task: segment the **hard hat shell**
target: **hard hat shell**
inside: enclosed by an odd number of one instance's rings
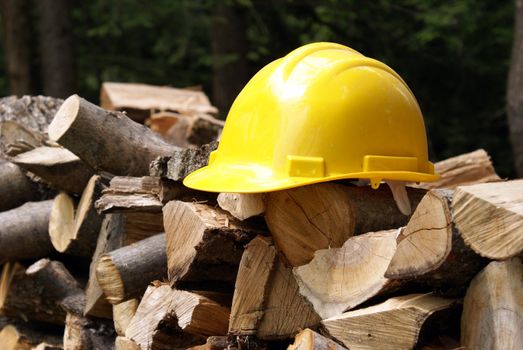
[[[376,189],[382,179],[424,182],[436,180],[433,164],[428,161],[427,143],[423,118],[416,99],[409,88],[399,75],[386,65],[339,44],[320,42],[303,46],[264,67],[248,83],[236,98],[227,117],[218,149],[211,154],[209,164],[185,177],[184,185],[203,191],[249,193],[266,192],[334,180],[352,178],[367,178]]]

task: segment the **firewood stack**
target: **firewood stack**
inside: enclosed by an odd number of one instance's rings
[[[0,284],[0,349],[26,349],[202,349],[523,349],[523,180],[503,181],[497,176],[487,153],[481,150],[436,163],[441,180],[432,184],[412,184],[407,190],[413,214],[403,215],[386,185],[374,190],[364,183],[345,181],[318,184],[264,194],[203,193],[185,188],[180,182],[190,172],[206,164],[216,142],[197,147],[186,132],[184,141],[165,138],[114,109],[127,108],[144,111],[154,109],[148,104],[123,106],[114,101],[126,95],[120,86],[105,85],[102,95],[107,111],[75,95],[56,104],[34,123],[33,107],[8,118],[1,115],[0,208],[0,261],[3,269]],[[162,111],[181,115],[192,110],[199,116],[214,111],[207,99],[177,101],[186,109]],[[21,102],[10,99],[1,101],[4,105]],[[42,105],[42,97],[28,99]]]

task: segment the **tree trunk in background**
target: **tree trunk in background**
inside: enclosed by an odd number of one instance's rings
[[[25,94],[30,94],[32,89],[30,55],[30,32],[29,11],[30,5],[28,0],[0,0],[0,9],[2,17],[2,23],[4,34],[4,47],[7,64],[7,74],[9,86],[9,92],[14,95],[21,96]]]
[[[246,58],[247,50],[247,46],[245,34],[246,28],[244,20],[244,16],[240,7],[220,3],[215,6],[212,16],[212,23],[210,36],[213,59],[213,104],[217,106],[222,114],[226,114],[235,98],[247,81],[247,62]]]
[[[515,168],[519,177],[523,177],[523,0],[515,0],[515,18],[514,39],[513,43],[511,63],[508,80],[507,99],[507,111],[510,134],[512,145]]]
[[[36,4],[39,23],[40,55],[41,53],[43,88],[44,95],[61,98],[66,98],[74,93],[74,76],[73,57],[71,35],[71,24],[69,0],[37,0]]]

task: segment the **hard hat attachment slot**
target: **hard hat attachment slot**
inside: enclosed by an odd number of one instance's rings
[[[325,175],[325,163],[323,157],[312,157],[302,156],[288,155],[287,157],[286,168],[288,176],[293,177],[313,177],[311,178],[324,177]]]

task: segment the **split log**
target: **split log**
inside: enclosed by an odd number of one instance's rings
[[[254,335],[261,339],[280,339],[293,336],[304,328],[314,326],[320,322],[320,318],[315,312],[312,306],[300,295],[297,282],[292,274],[292,270],[284,265],[277,255],[276,249],[269,238],[259,236],[252,240],[247,246],[241,260],[235,287],[229,327],[229,333],[235,335]]]
[[[49,218],[51,212],[52,200],[37,202],[29,202],[17,208],[0,213],[0,253],[1,251],[0,263],[8,261],[14,261],[26,259],[35,259],[47,256],[54,250],[48,234]]]
[[[447,188],[451,189],[458,186],[482,183],[502,181],[496,173],[489,155],[485,150],[480,149],[473,152],[468,153],[449,158],[434,164],[435,172],[440,175],[440,179],[436,181],[428,183],[423,183],[414,187],[424,188],[426,189]]]
[[[411,279],[420,284],[427,284],[434,288],[441,289],[466,287],[474,276],[485,266],[486,262],[466,245],[460,233],[453,223],[451,215],[453,191],[449,190],[431,190],[422,199],[407,225],[397,237],[398,246],[384,277],[395,279]]]
[[[412,349],[416,345],[422,326],[432,314],[452,307],[457,301],[438,297],[430,294],[414,294],[392,298],[380,304],[353,311],[347,312],[340,316],[333,317],[322,321],[322,325],[331,336],[340,341],[348,348],[352,350],[367,349],[389,349],[393,350]]]
[[[40,197],[37,186],[27,177],[17,165],[9,162],[4,162],[0,160],[0,192],[2,195],[2,200],[0,204],[0,212],[15,208],[25,203],[25,202],[38,200]]]
[[[64,343],[64,350],[83,350],[114,349],[114,342],[115,336],[114,331],[107,321],[105,323],[101,320],[96,321],[74,313],[67,313],[67,316],[65,320]]]
[[[42,146],[18,155],[12,159],[12,162],[24,169],[36,175],[51,187],[71,193],[76,194],[81,194],[94,172],[89,166],[68,150],[60,147],[52,147]]]
[[[492,259],[506,259],[517,255],[523,252],[523,180],[515,180],[506,182],[492,183],[458,187],[455,192],[452,205],[454,219],[456,226],[461,233],[465,243],[482,256]]]
[[[63,324],[65,320],[65,310],[79,312],[84,308],[83,292],[77,282],[60,262],[41,259],[26,269],[16,263],[8,263],[3,266],[2,277],[0,285],[0,310],[3,315],[11,316],[33,321],[57,324]]]
[[[62,339],[63,328],[59,327],[53,327],[48,325],[33,322],[29,323],[16,319],[2,318],[0,321],[0,342],[2,350],[40,349],[38,347],[40,343],[45,343],[49,345],[49,350],[59,349],[63,349],[62,344],[63,340]]]
[[[203,344],[206,336],[226,334],[229,317],[228,309],[202,296],[187,291],[172,290],[167,284],[157,286],[150,286],[147,290],[139,305],[135,315],[126,331],[126,337],[136,342],[143,350],[185,347]]]
[[[124,175],[141,176],[149,173],[149,163],[158,157],[171,154],[178,148],[165,142],[156,134],[145,126],[135,123],[122,113],[107,111],[73,94],[63,103],[49,127],[49,137],[68,149],[97,171],[102,170],[117,175]]]
[[[134,244],[117,249],[103,255],[101,257],[96,268],[96,274],[98,282],[110,304],[118,304],[122,302],[142,295],[151,281],[163,279],[167,277],[167,268],[166,243],[165,234],[159,234],[140,241]]]
[[[234,218],[224,211],[204,204],[171,201],[163,208],[164,218],[164,223],[166,235],[168,274],[170,282],[177,285],[181,282],[205,282],[205,284],[216,282],[232,286],[236,278],[236,274],[243,250],[243,246],[260,231]]]
[[[159,194],[161,190],[161,181],[159,177],[127,177],[117,176],[112,179],[108,188],[104,189],[103,194],[96,204],[97,209],[105,213],[114,212],[137,211],[144,212],[161,212],[162,207],[162,203],[159,198]]]
[[[60,193],[54,200],[49,221],[49,234],[53,245],[57,251],[71,255],[80,256],[91,257],[95,249],[98,235],[100,231],[102,216],[98,214],[94,206],[95,199],[100,196],[102,189],[101,176],[95,175],[88,182],[82,194],[80,201],[75,211],[73,199],[65,193]]]
[[[265,205],[263,199],[263,194],[249,194],[227,193],[220,193],[217,199],[219,206],[224,210],[228,211],[231,215],[240,220],[244,220],[254,216],[262,215],[265,211]]]
[[[296,335],[294,343],[287,348],[287,350],[315,350],[319,349],[328,350],[348,350],[332,340],[325,337],[307,328],[302,331]]]
[[[139,346],[133,341],[130,339],[122,336],[118,336],[115,341],[115,350],[141,350]]]
[[[390,230],[369,233],[353,237],[347,240],[341,248],[323,249],[316,252],[314,258],[307,264],[293,269],[301,294],[314,306],[314,310],[323,318],[333,317],[353,308],[377,295],[381,295],[399,288],[403,282],[389,280],[384,275],[396,249],[396,234],[398,230]]]
[[[512,259],[500,262],[492,262],[473,279],[465,297],[461,325],[461,341],[463,346],[468,349],[490,349],[494,350],[523,349],[523,263],[517,257]]]
[[[407,224],[409,217],[402,214],[398,209],[389,188],[382,186],[377,191],[368,186],[364,187],[350,187],[334,183],[323,183],[287,190],[268,193],[266,197],[266,210],[265,219],[274,238],[274,242],[288,263],[292,266],[299,266],[307,263],[313,258],[315,250],[341,247],[345,241],[353,235],[401,227]],[[414,209],[426,191],[408,188],[408,196]]]
[[[126,330],[135,314],[139,304],[139,299],[131,299],[126,301],[112,306],[113,312],[114,327],[118,335],[122,336],[125,335]]]
[[[46,142],[47,135],[38,131],[29,129],[14,121],[4,121],[0,123],[0,151],[6,156],[13,157],[20,154],[41,146]]]

